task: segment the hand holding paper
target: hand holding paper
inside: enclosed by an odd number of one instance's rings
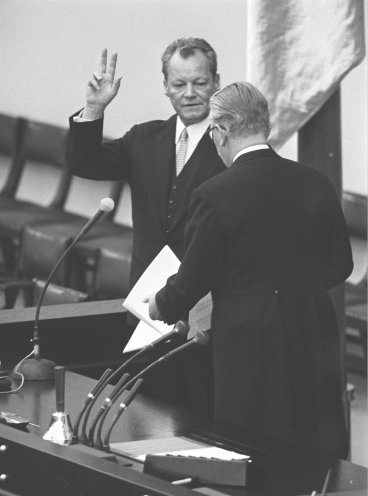
[[[168,246],[165,246],[156,257],[142,275],[130,292],[122,305],[141,320],[128,344],[124,351],[131,351],[150,343],[156,338],[171,331],[174,326],[168,325],[159,320],[154,320],[161,318],[154,297],[157,291],[161,289],[166,283],[167,279],[178,271],[180,264],[179,260]],[[189,316],[189,323],[191,327],[188,338],[192,337],[192,333],[201,330],[205,330],[210,328],[210,319],[212,304],[210,295],[207,295],[194,307]]]

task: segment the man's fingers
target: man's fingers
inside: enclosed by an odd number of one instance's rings
[[[98,82],[99,81],[94,80],[96,79],[92,79],[88,81],[87,86],[89,86],[97,90],[101,89],[100,88],[100,86]]]
[[[107,69],[107,73],[112,81],[114,80],[115,73],[117,60],[117,53],[113,53],[111,56],[109,64]]]
[[[99,72],[100,74],[104,74],[106,73],[107,61],[107,50],[106,48],[102,50],[100,61]]]

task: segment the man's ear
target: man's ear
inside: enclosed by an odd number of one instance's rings
[[[166,79],[163,80],[164,89],[164,93],[167,97],[168,95],[168,85]]]
[[[216,91],[218,91],[219,90],[221,86],[220,81],[220,75],[218,74],[217,73],[215,77],[215,81]]]
[[[228,139],[227,132],[221,129],[220,132],[219,144],[223,147],[227,144]]]

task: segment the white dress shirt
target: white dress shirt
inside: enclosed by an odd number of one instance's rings
[[[234,156],[233,161],[234,162],[240,156],[246,153],[262,149],[269,149],[269,146],[266,144],[260,144],[258,145],[254,145],[246,147],[241,150]]]
[[[209,116],[200,122],[187,126],[184,125],[179,116],[178,115],[176,123],[176,135],[175,139],[176,147],[176,152],[178,152],[178,146],[179,138],[185,126],[188,133],[188,145],[185,161],[186,163],[194,151],[199,142],[205,133],[210,124],[210,120]]]

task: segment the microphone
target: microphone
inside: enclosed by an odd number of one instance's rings
[[[53,276],[61,264],[72,249],[78,242],[94,225],[104,213],[112,211],[114,207],[114,201],[110,198],[105,198],[101,200],[99,209],[96,213],[85,225],[76,237],[64,252],[54,266],[45,282],[43,289],[39,297],[36,307],[35,317],[32,342],[33,342],[33,358],[27,359],[23,361],[17,371],[24,376],[24,380],[33,381],[38,381],[49,380],[53,378],[53,370],[56,365],[55,362],[40,357],[40,341],[38,328],[40,312],[45,294]]]
[[[189,329],[189,325],[186,321],[179,320],[170,332],[162,336],[138,351],[121,365],[110,375],[110,373],[102,375],[95,387],[98,385],[98,389],[90,393],[89,394],[83,407],[77,418],[74,430],[74,436],[75,442],[78,442],[78,429],[84,413],[85,415],[83,421],[80,441],[85,444],[87,444],[87,440],[86,427],[89,415],[92,408],[98,397],[109,382],[110,382],[117,376],[123,372],[131,362],[139,357],[149,350],[153,350],[160,344],[169,340],[176,335],[183,336],[187,336]],[[89,398],[90,394],[93,397]],[[111,372],[111,369],[107,369]]]
[[[144,375],[154,367],[171,358],[178,353],[193,345],[207,345],[210,339],[209,334],[210,330],[199,330],[194,336],[193,338],[187,341],[183,344],[171,350],[165,354],[161,356],[142,370],[127,382],[123,389],[129,389],[135,381]]]
[[[113,403],[123,390],[123,387],[127,382],[131,376],[126,372],[120,379],[113,389],[109,396],[106,397],[103,403],[97,413],[95,417],[89,430],[88,437],[88,442],[90,446],[94,446],[94,431],[99,420],[102,418],[101,422],[106,416]]]
[[[131,387],[133,388],[134,384],[143,376],[147,374],[150,370],[163,362],[171,358],[178,353],[193,345],[207,345],[210,339],[209,330],[201,331],[200,329],[194,336],[194,337],[183,344],[171,350],[154,361],[142,370],[132,378],[125,384],[117,395],[118,397],[124,391]],[[100,430],[101,432],[103,419],[100,425]],[[101,445],[101,440],[99,439],[97,444]],[[106,447],[106,442],[104,442],[104,447]]]
[[[84,413],[88,410],[87,415],[92,407],[93,403],[104,386],[105,382],[109,377],[112,372],[112,369],[106,369],[91,391],[88,394],[84,404],[76,419],[73,432],[73,444],[77,444],[79,439],[78,436],[79,426],[82,419]]]
[[[122,402],[119,406],[117,411],[105,435],[103,444],[102,446],[105,451],[109,451],[109,442],[112,431],[116,423],[134,398],[136,394],[144,379],[138,379],[124,398]],[[101,440],[97,439],[99,440],[98,446],[100,446]],[[96,445],[97,447],[97,442]]]

